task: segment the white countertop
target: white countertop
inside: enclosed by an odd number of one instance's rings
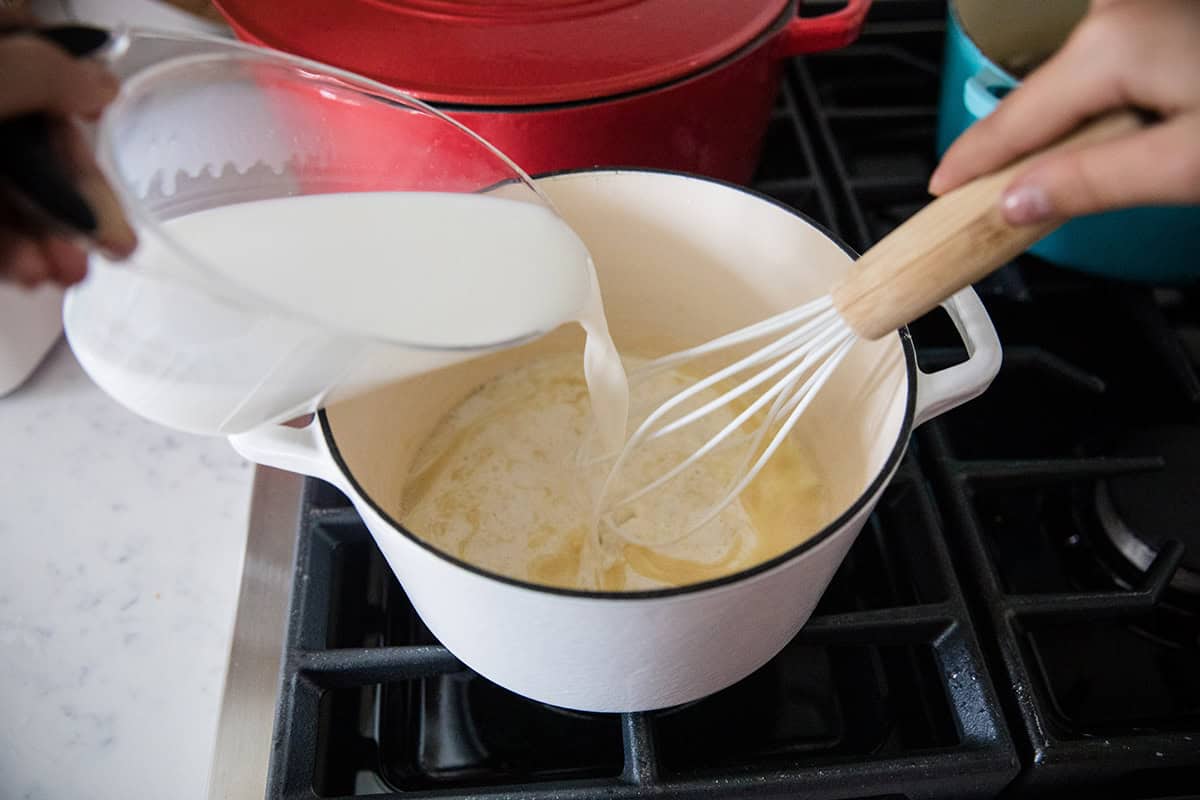
[[[245,544],[253,469],[223,441],[177,433],[137,417],[104,394],[84,374],[61,339],[37,372],[16,392],[0,399],[0,699],[0,799],[15,800],[166,798],[188,800],[207,798],[207,786]],[[32,0],[31,7],[44,22],[82,21],[108,26],[127,24],[228,35],[228,31],[153,0]]]
[[[253,469],[224,441],[179,434],[139,418],[116,403],[91,383],[61,340],[27,384],[0,401],[0,747],[0,797],[15,800],[165,798],[188,800],[205,797],[244,549]]]

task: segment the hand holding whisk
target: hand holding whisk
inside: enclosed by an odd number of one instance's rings
[[[718,499],[697,516],[654,541],[635,543],[665,546],[689,536],[716,518],[758,476],[858,340],[877,340],[916,319],[959,290],[984,277],[1054,229],[1058,223],[1013,227],[1001,217],[998,201],[1010,180],[1032,159],[1049,152],[1090,145],[1129,133],[1142,123],[1134,112],[1117,112],[1094,120],[1059,142],[1000,171],[979,178],[933,201],[866,252],[828,295],[700,345],[656,359],[630,375],[635,384],[663,372],[729,353],[732,363],[712,371],[674,394],[650,413],[615,456],[599,496],[597,517],[626,539],[632,536],[613,522],[623,509],[681,479],[720,448],[743,447],[740,463]],[[654,476],[646,480],[646,462],[629,471],[652,442],[663,442],[705,419],[712,427],[717,410],[740,409],[732,419],[670,465],[660,465],[658,455],[651,457]]]

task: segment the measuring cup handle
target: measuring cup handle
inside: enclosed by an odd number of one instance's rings
[[[1002,350],[996,331],[979,297],[970,286],[959,291],[941,304],[949,315],[965,344],[968,354],[967,361],[930,373],[918,370],[916,404],[914,426],[918,426],[976,397],[986,390],[998,372],[1002,362]]]

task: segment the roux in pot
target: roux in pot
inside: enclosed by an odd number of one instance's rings
[[[610,463],[589,458],[598,444],[579,355],[563,354],[536,359],[489,381],[443,418],[423,446],[403,491],[401,522],[419,538],[471,564],[509,577],[561,588],[619,591],[686,585],[738,572],[795,547],[828,522],[830,502],[815,460],[797,437],[791,437],[737,500],[694,534],[679,539],[689,520],[721,498],[740,466],[748,445],[721,448],[675,481],[632,504],[595,517],[596,498]],[[624,496],[691,452],[741,410],[733,406],[645,448],[626,473],[614,496]],[[632,384],[631,430],[658,403],[695,379],[678,373],[666,373]],[[716,397],[716,388],[696,403]],[[638,359],[626,359],[627,367],[636,368]]]

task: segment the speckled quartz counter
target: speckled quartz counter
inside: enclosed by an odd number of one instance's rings
[[[25,386],[0,401],[0,676],[0,797],[10,800],[165,798],[188,800],[205,796],[245,541],[253,469],[222,440],[182,435],[148,422],[123,409],[89,381],[62,340]]]

